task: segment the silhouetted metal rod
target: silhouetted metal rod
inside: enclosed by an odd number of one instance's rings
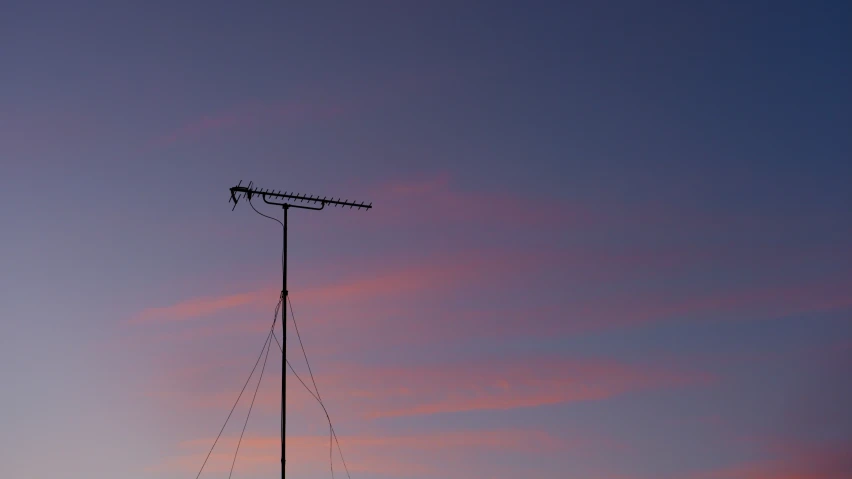
[[[319,204],[320,208],[306,208],[309,209],[323,209],[325,205],[337,206],[361,209],[371,209],[371,203],[357,202],[350,202],[348,199],[344,200],[310,195],[305,195],[297,193],[285,192],[255,188],[251,182],[245,187],[241,186],[241,181],[237,186],[230,188],[230,197],[229,202],[234,202],[234,208],[243,195],[250,199],[254,196],[261,196],[266,203],[283,206],[285,204],[268,201],[271,199],[290,200],[302,203],[315,204]],[[290,206],[300,207],[292,204]]]
[[[286,461],[285,448],[286,420],[286,322],[285,318],[288,293],[287,288],[287,235],[288,211],[290,207],[311,210],[322,210],[327,205],[364,209],[372,209],[372,203],[367,204],[363,203],[351,202],[347,199],[343,201],[339,199],[305,195],[255,188],[251,182],[245,187],[241,186],[241,180],[237,186],[230,188],[230,197],[229,201],[234,203],[233,211],[242,195],[250,200],[254,196],[259,196],[268,204],[280,206],[284,209],[282,226],[283,230],[282,285],[281,303],[283,331],[282,352],[282,371],[282,396],[281,409],[282,415],[281,430],[282,438],[281,447],[282,479],[284,479]],[[295,201],[314,205],[318,203],[319,207],[269,201],[269,199],[279,199]]]

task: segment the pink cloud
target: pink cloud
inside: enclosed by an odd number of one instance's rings
[[[688,476],[688,479],[844,479],[852,477],[852,444],[847,440],[815,441],[788,437],[741,437],[735,442],[756,448],[760,457],[752,460],[724,466],[708,471],[699,471]]]
[[[849,451],[830,450],[817,452],[811,451],[794,453],[790,456],[773,459],[752,461],[708,471],[701,472],[690,475],[688,479],[847,479],[852,476],[852,455]]]
[[[311,121],[322,120],[339,116],[343,111],[341,107],[335,105],[309,104],[297,102],[285,104],[261,104],[257,103],[241,105],[193,120],[157,138],[152,142],[153,146],[168,146],[183,141],[198,139],[207,136],[225,132],[248,128],[260,128],[272,126],[292,121]]]
[[[195,298],[179,302],[169,306],[147,308],[129,320],[134,323],[148,322],[160,320],[187,320],[207,316],[221,311],[228,310],[244,306],[256,306],[263,301],[268,303],[270,298],[274,298],[277,293],[271,289],[207,297]]]
[[[373,305],[399,311],[397,307],[388,305],[392,301],[427,292],[446,291],[482,290],[504,280],[509,275],[534,273],[542,269],[566,268],[581,274],[589,281],[638,276],[649,267],[671,267],[679,262],[679,257],[670,253],[660,255],[604,254],[599,252],[517,251],[507,254],[503,251],[479,249],[428,257],[390,259],[384,264],[355,263],[344,265],[335,262],[335,269],[347,271],[358,271],[340,279],[291,288],[291,298],[302,308],[322,307],[327,310],[337,304],[352,306],[353,302],[364,303],[374,299],[382,299],[383,305]],[[131,319],[134,323],[194,319],[242,307],[269,308],[279,294],[279,287],[272,286],[254,291],[188,299],[166,306],[157,306],[145,309]],[[368,311],[365,316],[375,315],[373,311]]]
[[[446,342],[448,331],[452,331],[451,341],[487,338],[491,339],[583,334],[590,332],[646,327],[665,322],[770,320],[797,314],[809,314],[849,310],[852,306],[852,297],[846,292],[851,290],[840,281],[789,286],[756,286],[740,290],[700,291],[675,295],[667,291],[618,291],[608,294],[566,295],[535,305],[478,305],[452,309],[418,297],[406,303],[394,304],[392,294],[385,295],[387,304],[355,304],[342,300],[338,306],[306,303],[297,294],[292,298],[307,332],[323,338],[323,344],[331,348],[363,347],[380,341],[370,332],[378,329],[382,331],[380,342],[393,341],[399,344],[426,345],[436,341]],[[471,295],[480,290],[471,284],[466,291]]]
[[[571,328],[577,330],[589,330],[642,325],[663,321],[695,318],[710,319],[718,321],[731,320],[764,319],[802,313],[826,312],[846,309],[852,307],[852,297],[847,293],[852,290],[852,285],[832,281],[824,283],[786,286],[761,286],[744,288],[739,290],[686,294],[675,296],[662,292],[654,293],[614,295],[610,297],[582,300],[565,305],[562,314],[570,320]]]
[[[435,297],[465,296],[469,298],[502,292],[510,275],[527,288],[534,289],[547,280],[537,278],[543,270],[568,269],[585,278],[589,287],[617,279],[621,281],[638,279],[656,263],[677,268],[677,256],[611,256],[592,253],[584,255],[542,251],[509,256],[496,252],[472,252],[364,268],[359,274],[291,289],[291,298],[308,331],[323,335],[327,343],[336,348],[347,342],[368,343],[376,338],[368,331],[381,327],[384,337],[404,342],[424,343],[438,338],[450,326],[456,339],[482,337],[539,336],[543,334],[572,334],[594,331],[645,326],[667,321],[719,321],[768,319],[796,314],[841,311],[852,307],[852,285],[842,279],[813,283],[778,285],[758,285],[726,290],[704,290],[676,293],[666,290],[640,288],[580,295],[571,292],[529,305],[524,302],[511,306],[490,307],[486,304],[452,310],[434,301]],[[257,318],[266,317],[277,300],[278,288],[274,286],[253,291],[189,299],[169,305],[147,308],[129,319],[136,324],[181,321],[207,318],[221,312],[234,311],[247,312]],[[181,330],[156,330],[159,337],[188,340],[204,336],[263,331],[268,321],[259,319],[221,324],[189,325]]]
[[[404,476],[440,475],[444,477],[457,477],[460,468],[469,471],[470,454],[511,453],[546,454],[587,447],[590,443],[581,439],[565,440],[542,431],[530,430],[491,430],[479,431],[469,430],[436,433],[397,435],[374,435],[338,436],[346,457],[350,472]],[[288,454],[288,474],[328,471],[328,436],[287,436],[286,443]],[[236,467],[244,473],[273,472],[280,466],[280,438],[275,436],[254,436],[243,438]],[[180,453],[172,455],[157,465],[149,468],[151,472],[177,471],[187,473],[197,471],[206,456],[207,450],[213,442],[213,437],[184,441],[177,446]],[[211,472],[228,472],[233,455],[215,452],[236,450],[237,437],[222,437],[204,470]],[[422,451],[428,451],[429,460],[423,458]],[[342,470],[342,464],[335,463],[336,470]]]
[[[389,101],[395,104],[398,100],[428,90],[451,76],[449,72],[404,72],[392,74],[361,91],[356,97],[342,98],[333,92],[323,91],[310,87],[301,88],[300,98],[313,98],[309,101],[297,100],[287,102],[277,101],[251,102],[238,105],[191,120],[150,142],[151,146],[162,147],[185,141],[208,137],[216,134],[244,129],[257,129],[294,122],[311,122],[336,118],[352,110],[374,110],[386,106]]]
[[[302,305],[331,305],[339,303],[363,302],[378,298],[385,300],[404,297],[409,294],[442,289],[447,290],[476,282],[483,286],[490,279],[510,272],[539,267],[548,259],[546,254],[519,254],[512,258],[486,251],[478,251],[437,258],[430,258],[404,264],[393,264],[368,271],[351,278],[345,278],[331,282],[291,289],[291,296]],[[245,307],[269,309],[280,293],[280,287],[271,287],[247,292],[187,299],[167,306],[157,306],[145,309],[131,318],[130,323],[189,320],[208,316],[219,312]]]
[[[543,431],[519,430],[466,430],[424,434],[365,436],[338,436],[341,444],[351,448],[386,448],[390,447],[404,449],[441,449],[461,447],[498,449],[507,448],[533,451],[542,448],[552,450],[569,445],[566,441]],[[280,437],[244,437],[242,444],[248,449],[255,449],[275,451],[280,447]],[[287,436],[287,445],[295,447],[328,447],[328,436]],[[189,449],[202,449],[211,445],[214,438],[202,438],[182,442],[179,447]],[[237,438],[233,437],[221,438],[218,444],[227,449],[235,447]]]
[[[166,410],[184,413],[188,412],[201,413],[220,420],[216,414],[227,414],[239,396],[241,384],[224,380],[220,375],[216,375],[214,368],[219,366],[211,366],[195,372],[195,376],[182,381],[177,380],[180,376],[170,372],[162,374],[158,377],[150,378],[142,385],[143,389],[142,395],[146,401],[156,403]],[[325,424],[325,418],[315,399],[310,395],[292,374],[288,373],[287,386],[287,407],[290,414],[309,414],[307,421],[317,425]],[[253,408],[253,414],[264,414],[279,415],[281,406],[281,375],[268,370],[264,372],[263,382],[256,396]],[[347,419],[352,412],[345,407],[328,407],[333,418]],[[251,399],[251,393],[247,388],[240,400],[237,410],[244,411]],[[270,355],[269,363],[280,363],[280,353],[275,351]],[[256,374],[249,383],[252,391],[257,381]],[[245,380],[244,376],[235,381]],[[321,392],[325,393],[325,389],[321,387]]]
[[[450,175],[445,172],[440,174],[415,180],[405,181],[392,181],[377,189],[377,193],[387,192],[396,195],[435,195],[448,190],[450,182]]]
[[[713,376],[699,372],[668,368],[635,365],[602,359],[568,359],[556,357],[529,358],[449,362],[444,365],[383,367],[367,366],[350,363],[325,363],[313,370],[329,410],[337,418],[344,421],[474,411],[496,411],[589,401],[598,401],[642,391],[707,385],[716,380]],[[222,390],[221,364],[212,363],[185,371],[177,370],[151,378],[145,388],[145,395],[151,400],[161,401],[168,409],[196,411],[203,409],[228,410],[239,393],[238,383]],[[259,413],[276,413],[280,403],[280,375],[266,373],[255,407]],[[288,407],[296,411],[313,411],[318,407],[296,379],[288,376]],[[304,369],[296,362],[297,369]]]
[[[594,360],[574,360],[537,358],[516,361],[502,360],[483,362],[452,363],[441,366],[428,366],[365,368],[348,364],[330,368],[335,372],[321,375],[324,394],[339,404],[352,408],[353,412],[372,418],[422,415],[480,410],[501,410],[584,401],[604,400],[631,392],[664,387],[677,387],[692,384],[705,384],[713,378],[704,374],[633,366],[612,361]]]
[[[538,197],[506,191],[469,191],[454,186],[448,173],[399,181],[392,181],[372,188],[365,194],[383,211],[369,220],[398,225],[414,223],[438,226],[461,222],[472,224],[488,223],[514,228],[534,225],[547,228],[586,227],[601,219],[596,212],[583,205],[547,197]]]

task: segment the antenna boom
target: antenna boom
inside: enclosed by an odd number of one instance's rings
[[[259,196],[263,198],[266,203],[282,206],[286,203],[277,203],[268,201],[271,199],[299,201],[301,203],[306,203],[315,205],[319,205],[321,210],[326,205],[338,206],[343,207],[347,206],[358,209],[372,209],[372,203],[358,202],[348,200],[343,201],[332,199],[320,198],[319,196],[287,193],[286,191],[282,193],[253,187],[251,181],[248,186],[241,186],[241,182],[236,186],[230,188],[230,197],[229,202],[234,201],[234,208],[243,195],[250,200],[254,196]],[[291,204],[288,206],[297,206]]]

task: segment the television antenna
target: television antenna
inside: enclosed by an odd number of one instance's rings
[[[322,210],[327,206],[335,207],[363,209],[368,210],[372,208],[372,203],[357,202],[353,201],[309,195],[284,191],[285,192],[258,188],[251,182],[246,186],[242,186],[242,180],[235,186],[230,188],[230,194],[229,203],[233,202],[232,212],[241,199],[245,198],[250,202],[253,197],[261,197],[265,203],[283,208],[283,243],[281,300],[283,308],[288,300],[287,281],[287,234],[288,212],[290,208],[296,208],[317,211]],[[284,479],[286,460],[285,447],[286,415],[286,323],[284,321],[282,345],[282,379],[281,390],[282,394],[281,407],[282,428],[281,433],[281,477]]]

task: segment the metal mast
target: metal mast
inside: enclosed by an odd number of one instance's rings
[[[345,200],[308,195],[303,194],[262,189],[254,187],[252,181],[245,187],[241,186],[241,181],[235,186],[230,189],[230,197],[229,201],[234,203],[233,210],[242,197],[246,197],[250,202],[253,196],[259,196],[268,204],[283,207],[283,254],[281,304],[283,314],[286,309],[286,303],[288,299],[287,282],[287,234],[288,212],[290,207],[317,211],[324,209],[326,205],[362,209],[372,209],[372,203],[368,204]],[[282,345],[283,350],[282,359],[282,383],[281,388],[282,396],[281,409],[282,419],[281,442],[281,479],[285,478],[285,463],[286,399],[286,322],[282,313],[283,336]],[[271,199],[280,201],[269,201]],[[293,204],[297,202],[302,204]]]

